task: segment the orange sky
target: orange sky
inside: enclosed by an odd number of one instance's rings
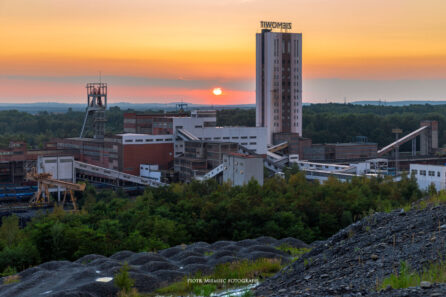
[[[287,1],[239,0],[126,0],[0,0],[0,102],[71,101],[84,102],[84,84],[93,79],[101,69],[105,81],[110,83],[110,101],[149,102],[167,102],[181,100],[197,103],[255,103],[255,33],[259,31],[259,20],[288,21],[293,23],[293,32],[303,32],[303,53],[304,101],[313,102],[326,100],[361,99],[361,93],[369,99],[416,99],[421,98],[435,100],[446,99],[441,88],[407,93],[403,83],[400,92],[354,92],[357,80],[370,84],[366,89],[382,89],[378,85],[392,81],[407,81],[408,87],[415,82],[446,81],[446,1],[440,0],[360,0],[291,0]],[[225,95],[218,97],[212,95],[212,87],[222,87]],[[327,80],[343,81],[342,88],[336,84],[327,84]]]

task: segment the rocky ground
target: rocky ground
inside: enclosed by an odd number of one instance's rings
[[[429,263],[444,258],[446,250],[446,205],[405,212],[402,210],[389,213],[377,213],[351,225],[325,241],[316,243],[311,251],[289,266],[257,287],[255,291],[255,296],[313,296],[446,296],[446,284],[423,283],[423,286],[399,290],[389,288],[383,291],[377,292],[380,281],[399,270],[401,261],[407,261],[413,269],[420,271]]]
[[[260,237],[256,239],[243,240],[238,242],[228,241],[220,241],[210,244],[203,242],[177,246],[154,253],[135,253],[128,251],[121,251],[109,257],[97,255],[87,255],[74,262],[64,261],[53,261],[25,270],[18,274],[18,282],[12,284],[0,286],[0,297],[32,297],[36,296],[55,297],[103,297],[116,296],[118,290],[111,279],[107,282],[97,281],[103,278],[110,278],[116,275],[123,263],[127,262],[130,266],[130,275],[135,281],[135,286],[139,292],[150,292],[176,281],[180,280],[189,275],[193,276],[199,271],[205,274],[211,272],[217,264],[231,262],[242,259],[275,258],[290,261],[290,255],[274,248],[283,244],[298,248],[309,247],[301,241],[293,238],[279,240],[269,237]]]

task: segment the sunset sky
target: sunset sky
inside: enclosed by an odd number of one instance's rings
[[[168,102],[181,101],[211,104],[234,104],[255,103],[255,33],[260,31],[259,24],[260,20],[293,22],[293,32],[303,32],[303,102],[339,102],[361,100],[446,100],[446,0],[273,0],[21,0],[0,0],[0,102],[30,102],[53,101],[71,103],[85,102],[85,83],[98,80],[98,72],[102,71],[102,81],[109,83],[109,101],[114,102]],[[223,94],[217,97],[212,91],[216,87],[222,88]]]

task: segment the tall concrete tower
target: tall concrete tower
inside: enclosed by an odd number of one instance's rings
[[[88,83],[86,87],[87,89],[87,105],[85,117],[80,136],[81,139],[84,136],[88,118],[92,118],[93,123],[94,139],[103,139],[105,134],[105,111],[107,107],[107,83]]]
[[[256,126],[261,127],[267,127],[268,139],[268,144],[273,144],[273,133],[295,133],[302,137],[302,33],[273,32],[271,28],[280,28],[282,32],[285,24],[287,29],[291,29],[291,23],[261,22],[262,27],[267,28],[256,34]]]

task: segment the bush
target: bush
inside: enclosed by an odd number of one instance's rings
[[[127,263],[123,263],[125,264],[120,268],[119,273],[115,275],[115,279],[114,282],[117,287],[126,293],[129,293],[134,285],[134,280],[130,277],[129,272],[129,266]]]

